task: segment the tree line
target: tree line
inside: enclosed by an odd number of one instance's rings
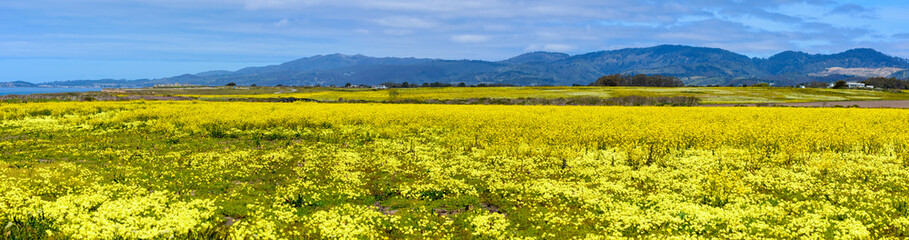
[[[895,78],[876,77],[872,77],[865,80],[862,82],[868,85],[874,86],[875,88],[894,89],[909,89],[909,80],[902,80]]]
[[[613,74],[601,77],[589,85],[592,86],[635,86],[658,87],[682,87],[686,85],[676,77],[660,75],[648,75],[640,74],[636,75],[626,74]]]
[[[455,84],[451,84],[438,82],[428,83],[430,82],[425,82],[421,84],[409,83],[405,81],[401,83],[388,82],[381,84],[389,88],[406,88],[429,87],[499,87],[514,86],[516,85],[508,84],[495,83],[493,84],[481,83],[477,84],[469,85],[463,82]]]
[[[875,77],[871,77],[860,82],[878,89],[909,89],[909,80],[901,80],[897,78]],[[831,87],[830,83],[814,81],[805,85],[810,88],[828,88],[828,87],[837,89],[844,88],[848,88],[846,80],[840,80],[833,83]]]

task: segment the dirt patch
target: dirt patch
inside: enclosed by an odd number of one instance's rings
[[[445,216],[454,215],[464,212],[470,211],[474,209],[472,205],[468,205],[462,208],[447,208],[444,205],[440,207],[442,208],[435,208],[434,210],[437,215],[445,217]]]
[[[379,202],[375,202],[374,205],[378,211],[386,215],[392,215],[399,211],[397,210],[393,210],[389,207],[382,206]]]
[[[883,101],[846,101],[824,102],[814,102],[792,103],[771,103],[749,104],[721,104],[699,105],[702,106],[722,107],[725,106],[778,106],[801,107],[849,107],[872,108],[909,108],[909,100],[887,100]]]

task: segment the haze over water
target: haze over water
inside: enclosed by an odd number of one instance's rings
[[[21,95],[43,93],[50,93],[73,92],[80,92],[101,91],[101,88],[27,88],[29,87],[21,88],[4,88],[0,87],[0,96],[5,95]]]

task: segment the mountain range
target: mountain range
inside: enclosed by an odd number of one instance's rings
[[[574,55],[552,52],[531,52],[501,61],[455,60],[417,58],[381,58],[358,55],[333,54],[307,57],[276,65],[244,68],[236,71],[212,71],[155,79],[121,80],[83,80],[50,82],[40,84],[54,86],[113,87],[141,87],[174,84],[209,85],[223,85],[231,82],[241,85],[342,85],[349,84],[376,85],[388,82],[405,82],[419,84],[429,82],[478,84],[545,85],[567,85],[578,84],[587,85],[603,75],[614,74],[658,74],[678,77],[688,85],[737,85],[763,82],[783,86],[813,81],[830,82],[843,79],[863,79],[869,77],[886,77],[909,78],[909,60],[884,54],[872,49],[854,49],[835,54],[811,54],[793,51],[786,51],[767,58],[752,58],[723,49],[674,45],[662,45],[648,48],[631,48]]]

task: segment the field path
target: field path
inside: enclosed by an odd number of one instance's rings
[[[811,107],[824,107],[845,106],[856,106],[863,108],[909,108],[909,100],[884,100],[882,101],[844,101],[822,102],[813,102],[791,103],[769,103],[770,105],[775,106]],[[702,106],[756,106],[759,104],[708,104],[706,105],[699,105]]]
[[[295,88],[291,88],[293,89],[289,89],[291,90],[286,93],[289,93],[295,92],[298,90]],[[278,94],[285,93],[284,91],[277,91],[279,92],[275,92],[274,94]]]

